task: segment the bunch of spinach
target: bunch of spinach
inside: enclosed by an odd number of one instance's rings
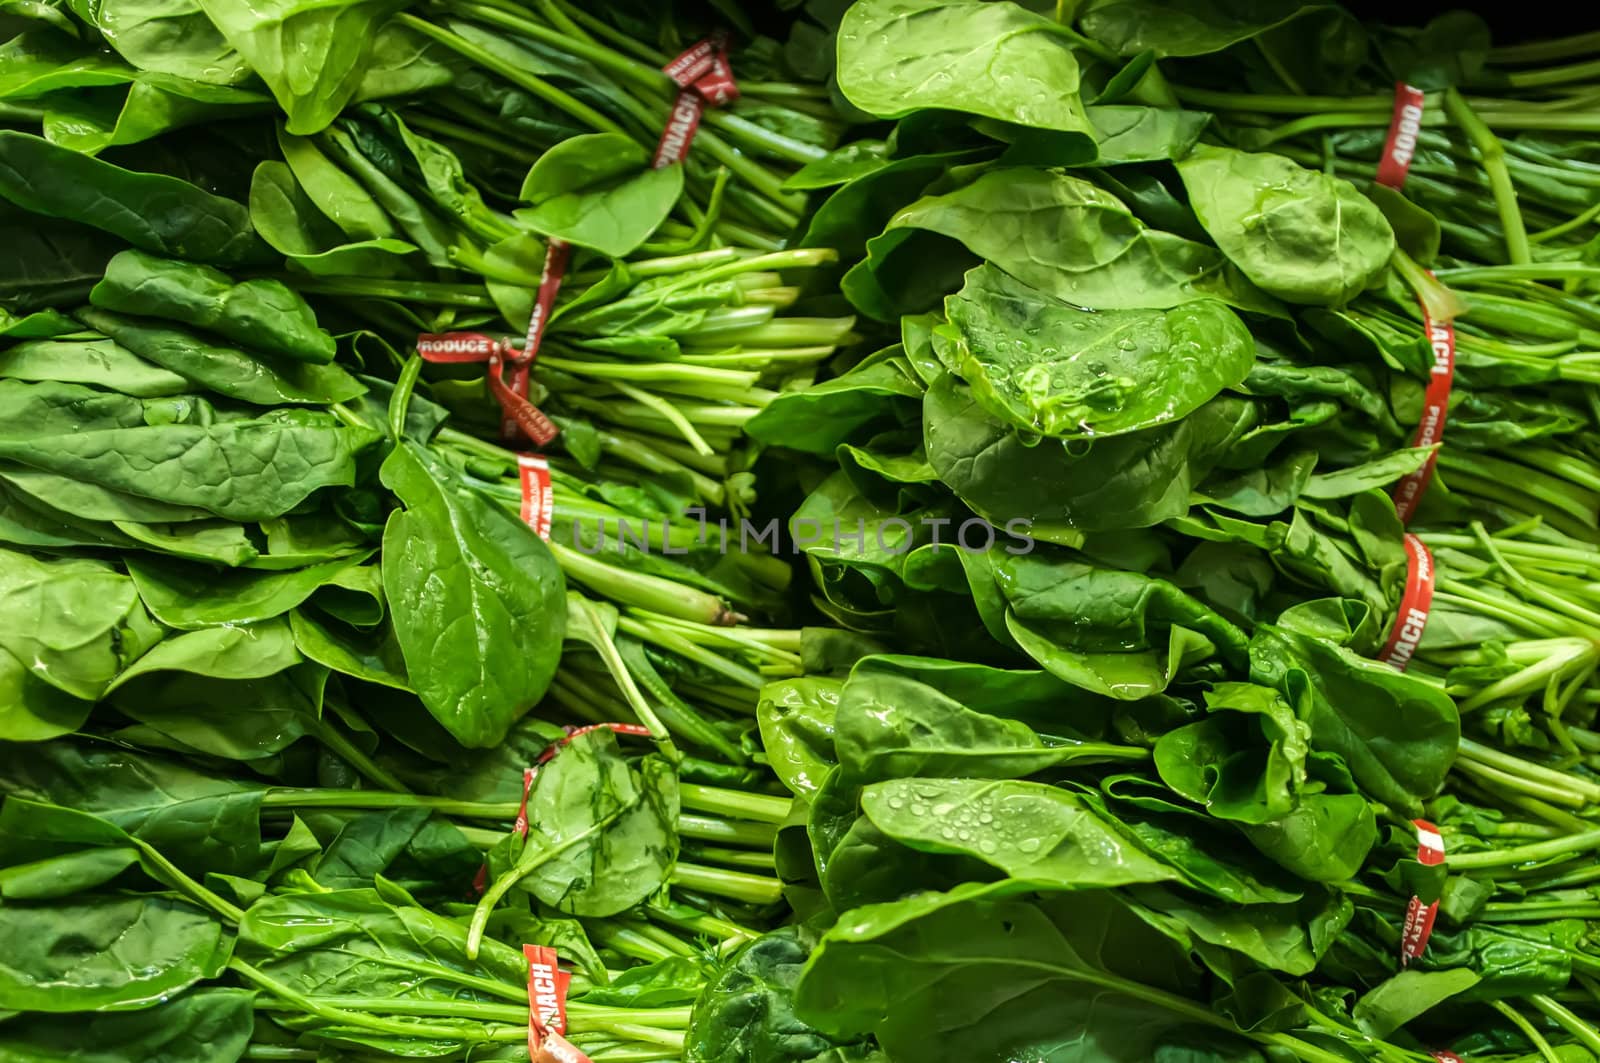
[[[1411,1059],[1423,1044],[1556,1054],[1599,1045],[1581,948],[1594,829],[1591,579],[1597,567],[1584,342],[1589,276],[1571,246],[1590,221],[1584,192],[1540,234],[1554,262],[1497,268],[1489,233],[1518,231],[1504,207],[1504,152],[1461,100],[1447,99],[1456,185],[1477,183],[1472,216],[1429,212],[1432,181],[1413,200],[1346,180],[1369,174],[1401,60],[1472,38],[1471,20],[1441,20],[1424,43],[1397,31],[1363,29],[1338,8],[1110,0],[1081,6],[1072,27],[1008,4],[857,2],[837,28],[839,86],[854,105],[894,124],[800,173],[793,184],[817,190],[803,241],[840,249],[843,292],[888,344],[814,387],[771,403],[746,430],[813,468],[793,524],[847,529],[807,548],[820,609],[837,623],[926,657],[861,659],[845,682],[802,678],[770,686],[760,711],[768,757],[809,811],[779,837],[780,870],[795,908],[829,930],[783,998],[818,1035],[908,1058],[951,1045],[978,1057]],[[1433,548],[1439,582],[1428,630],[1405,676],[1372,660],[1394,624],[1408,568],[1390,488],[1434,460],[1437,475],[1413,526]],[[1434,358],[1419,303],[1436,319],[1460,314],[1458,371],[1444,449],[1409,446]],[[1441,926],[1423,959],[1402,971],[1395,944],[1411,896],[1442,902]],[[1446,868],[1417,864],[1410,818],[1444,825]],[[1528,114],[1547,154],[1578,175],[1586,148],[1550,149],[1551,127]],[[1515,75],[1529,91],[1583,80],[1581,68]],[[1369,95],[1336,104],[1305,93],[1350,93],[1377,69]],[[1318,130],[1347,125],[1378,129],[1323,141]],[[1495,1017],[1474,1016],[1470,1001],[1500,999]]]

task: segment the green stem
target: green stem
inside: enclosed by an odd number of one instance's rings
[[[1477,149],[1483,166],[1490,180],[1510,259],[1513,264],[1531,263],[1531,251],[1521,212],[1517,204],[1516,190],[1506,164],[1504,149],[1495,134],[1471,108],[1458,90],[1451,88],[1445,91],[1444,104],[1446,112]]]
[[[1514,847],[1448,856],[1447,864],[1452,870],[1461,871],[1514,866],[1545,861],[1562,855],[1592,851],[1600,847],[1600,828],[1561,838]]]
[[[1600,75],[1600,60],[1591,60],[1584,62],[1508,73],[1504,76],[1511,86],[1518,89],[1567,84],[1578,81],[1586,81]]]
[[[1548,768],[1489,747],[1467,738],[1461,738],[1459,748],[1461,756],[1511,772],[1527,778],[1540,780],[1569,790],[1586,798],[1589,803],[1600,802],[1600,784],[1592,783],[1567,773]]]
[[[683,807],[743,819],[763,821],[776,825],[786,823],[792,804],[791,799],[689,783],[680,783],[680,799]]]
[[[137,837],[130,837],[131,842],[159,874],[158,878],[210,909],[227,922],[237,925],[245,915],[243,910],[229,902],[186,874],[152,846]]]
[[[1546,995],[1537,994],[1527,997],[1528,1002],[1547,1017],[1567,1031],[1581,1044],[1593,1053],[1600,1054],[1600,1032],[1573,1012]]]
[[[326,721],[322,721],[316,732],[317,739],[333,754],[346,761],[359,774],[373,783],[390,791],[404,792],[409,789],[399,778],[380,766],[338,729]]]
[[[716,596],[651,574],[620,569],[551,539],[547,544],[566,574],[596,592],[616,601],[704,623],[727,624],[737,622],[739,615],[730,610],[725,602]]]
[[[774,824],[739,820],[728,820],[682,812],[679,817],[678,830],[682,838],[770,849],[776,838],[776,828]]]
[[[680,860],[673,869],[672,882],[692,890],[721,896],[746,903],[761,905],[775,904],[782,899],[782,883],[771,877],[687,863]]]
[[[627,131],[607,117],[571,95],[527,71],[524,67],[507,61],[453,33],[406,12],[394,15],[394,20],[422,35],[436,41],[473,62],[497,74],[598,131],[628,136]]]
[[[517,1030],[515,1038],[500,1036],[492,1029],[484,1029],[474,1038],[462,1027],[384,1021],[358,1012],[347,1011],[326,1005],[269,976],[236,956],[228,962],[228,967],[248,981],[297,1006],[300,1010],[334,1024],[372,1030],[404,1039],[435,1038],[450,1043],[516,1040],[526,1037],[525,1030]]]
[[[1600,30],[1557,38],[1491,48],[1488,59],[1490,63],[1512,65],[1540,63],[1591,53],[1600,49]]]

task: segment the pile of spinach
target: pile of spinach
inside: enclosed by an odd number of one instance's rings
[[[843,529],[807,546],[816,606],[839,625],[913,655],[860,657],[847,676],[779,680],[764,691],[760,715],[767,755],[798,801],[777,851],[787,893],[818,941],[778,994],[819,1037],[908,1060],[945,1050],[985,1059],[1424,1059],[1428,1050],[1582,1060],[1598,1049],[1588,882],[1596,838],[1594,577],[1600,570],[1595,399],[1584,348],[1597,311],[1590,255],[1593,146],[1530,97],[1584,100],[1590,68],[1494,70],[1479,23],[1452,15],[1419,32],[1362,26],[1336,6],[1109,0],[1041,14],[1011,3],[857,0],[837,26],[838,83],[849,102],[886,122],[793,178],[815,194],[800,242],[840,250],[840,287],[883,345],[812,388],[778,398],[746,430],[801,465],[809,492],[791,522]],[[1438,583],[1422,643],[1404,674],[1374,659],[1395,625],[1409,566],[1391,490],[1431,460],[1436,474],[1410,529],[1432,548]],[[1398,76],[1436,91],[1405,195],[1370,182]],[[1443,447],[1410,445],[1435,357],[1422,310],[1456,319],[1458,365]],[[1422,959],[1402,965],[1398,946],[1411,898],[1440,902],[1439,924]],[[1592,41],[1489,53],[1508,66],[1586,56]],[[1418,863],[1415,818],[1443,828],[1445,866]],[[1541,227],[1530,242],[1516,207],[1521,194]],[[1420,68],[1449,54],[1463,69]]]
[[[654,171],[645,162],[678,91],[656,50],[723,20],[683,11],[660,36],[653,12],[477,5],[198,6],[158,15],[114,0],[8,14],[0,56],[0,224],[17,252],[0,271],[0,403],[7,405],[0,511],[0,581],[12,598],[0,642],[0,921],[12,952],[0,985],[0,1056],[228,1063],[238,1059],[511,1058],[528,1049],[527,943],[554,946],[573,979],[570,1040],[599,1061],[680,1056],[691,1033],[693,1005],[734,951],[783,918],[772,840],[790,804],[762,763],[752,706],[769,677],[831,667],[839,651],[823,629],[730,627],[748,615],[788,622],[790,567],[763,548],[728,552],[706,524],[756,504],[743,422],[854,339],[850,312],[801,288],[832,251],[784,246],[803,197],[780,183],[839,137],[825,84],[792,74],[775,40],[748,31],[733,64],[747,91],[734,108],[710,113],[689,162]],[[548,245],[559,238],[575,248],[531,389],[562,430],[549,459],[554,526],[547,541],[525,520],[518,454],[500,440],[500,413],[480,366],[425,366],[408,352],[422,332],[526,333]]]
[[[433,795],[326,787],[274,787],[194,762],[88,737],[0,746],[0,773],[8,795],[0,811],[0,925],[12,943],[0,993],[12,1015],[0,1042],[22,1059],[66,1058],[89,1046],[127,1059],[200,1060],[411,1057],[472,1058],[527,1045],[529,1004],[523,942],[553,945],[572,970],[569,1039],[588,1053],[678,1053],[691,1033],[692,1005],[721,967],[717,957],[758,934],[740,920],[771,907],[780,886],[772,877],[696,863],[708,838],[759,863],[786,802],[678,780],[659,755],[624,751],[607,729],[576,736],[539,773],[527,802],[528,838],[498,838],[518,806],[520,771],[561,729],[524,720],[495,751],[456,761]],[[513,843],[524,900],[472,925],[467,885],[486,854],[496,869]],[[620,816],[601,808],[608,799],[626,808]]]

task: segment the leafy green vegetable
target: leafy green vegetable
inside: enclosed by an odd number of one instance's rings
[[[403,442],[386,458],[381,476],[406,507],[391,514],[384,529],[383,585],[394,619],[398,644],[422,703],[447,730],[470,749],[500,742],[509,727],[542,696],[556,669],[566,620],[564,580],[548,550],[529,526],[444,478],[450,474],[413,443]]]

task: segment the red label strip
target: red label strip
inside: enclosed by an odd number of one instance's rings
[[[1395,88],[1394,109],[1376,176],[1377,182],[1397,190],[1403,186],[1416,150],[1425,99],[1423,91],[1403,82],[1397,82]]]
[[[1413,447],[1437,445],[1442,440],[1448,413],[1455,363],[1455,332],[1451,321],[1434,321],[1423,303],[1424,325],[1433,356],[1433,361],[1424,394],[1422,412],[1412,443]],[[1404,525],[1410,522],[1434,474],[1437,457],[1435,453],[1420,469],[1400,479],[1393,496],[1397,513]]]
[[[526,401],[529,390],[531,368],[538,355],[546,328],[571,258],[571,244],[553,238],[548,241],[539,284],[522,351],[508,351],[513,367],[508,387],[512,393]],[[546,443],[529,432],[510,410],[506,410],[502,420],[502,439],[516,440],[521,432],[542,445]]]
[[[1395,623],[1387,642],[1377,656],[1378,660],[1402,671],[1406,669],[1422,638],[1428,618],[1434,591],[1435,575],[1431,552],[1417,536],[1407,533],[1403,538],[1408,562],[1406,582]]]
[[[1437,1050],[1429,1053],[1439,1063],[1466,1063],[1461,1057],[1447,1050]]]
[[[500,341],[483,333],[463,332],[437,334],[420,334],[417,339],[416,352],[425,361],[436,363],[456,364],[485,362],[500,350]]]
[[[542,539],[550,539],[553,509],[553,494],[549,462],[544,458],[536,455],[518,454],[519,477],[521,488],[521,519],[533,528]]]
[[[1402,930],[1401,945],[1401,961],[1403,966],[1422,956],[1433,929],[1439,905],[1437,901],[1425,904],[1414,894],[1409,901]],[[1418,837],[1417,861],[1426,866],[1438,866],[1445,863],[1446,855],[1443,840],[1438,828],[1430,822],[1419,819],[1413,821]]]
[[[547,946],[523,945],[523,951],[529,966],[528,985],[530,1012],[530,1038],[537,1035],[541,1038],[551,1033],[563,1034],[567,1031],[566,1000],[571,975],[559,967],[557,950]],[[535,1050],[538,1045],[530,1039],[530,1050]]]
[[[641,725],[624,723],[600,723],[569,729],[567,734],[546,748],[538,760],[539,765],[545,764],[570,742],[583,735],[599,730],[609,730],[616,734],[647,738],[651,737],[649,729]]]
[[[502,428],[509,424],[524,434],[537,445],[544,446],[554,439],[559,430],[550,419],[528,400],[528,360],[504,342],[481,333],[467,332],[418,335],[416,351],[425,361],[450,364],[485,363],[488,387],[502,409]],[[503,362],[513,360],[513,381],[508,385],[503,376]]]
[[[527,382],[527,367],[520,367],[515,370],[512,383],[508,385],[503,376],[503,358],[497,354],[489,359],[486,372],[490,390],[501,406],[503,414],[529,439],[538,446],[546,446],[560,431],[549,418],[526,398]],[[520,383],[522,394],[516,390]]]
[[[571,975],[560,968],[556,949],[545,946],[523,945],[523,951],[529,966],[528,979],[529,1014],[528,1039],[529,1060],[533,1063],[589,1063],[588,1057],[564,1037],[567,1027],[566,1004]]]
[[[680,87],[652,161],[653,168],[661,168],[685,160],[697,133],[705,105],[723,106],[738,98],[739,92],[726,55],[730,40],[726,31],[719,31],[695,44],[662,68]]]

